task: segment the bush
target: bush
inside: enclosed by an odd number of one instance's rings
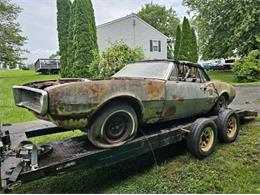
[[[236,81],[241,82],[252,82],[260,79],[260,51],[258,50],[253,50],[246,56],[237,61],[233,66],[233,70],[235,78]]]
[[[92,79],[107,79],[120,70],[126,65],[130,62],[142,60],[144,59],[144,54],[142,49],[140,48],[130,48],[127,44],[120,42],[115,44],[114,44],[109,48],[103,52],[101,56],[97,53],[97,51],[94,52],[94,60],[90,65],[90,74]]]

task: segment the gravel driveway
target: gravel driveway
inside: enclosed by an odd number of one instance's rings
[[[256,110],[260,115],[260,85],[258,86],[247,86],[235,87],[237,93],[236,97],[232,103],[229,107],[233,109],[247,109]]]

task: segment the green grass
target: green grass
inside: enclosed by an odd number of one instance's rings
[[[55,75],[43,75],[37,74],[33,71],[27,71],[14,70],[10,71],[0,71],[0,123],[13,123],[25,121],[34,120],[35,118],[31,113],[15,106],[14,103],[12,92],[12,86],[15,85],[21,85],[30,82],[42,80],[46,80],[59,78],[59,76]]]
[[[260,80],[259,80],[255,82],[244,82],[240,83],[235,81],[234,78],[234,74],[231,72],[215,71],[209,71],[207,72],[211,79],[215,80],[219,80],[232,84],[234,86],[249,86],[260,85]]]
[[[97,169],[89,169],[83,168],[79,170],[61,174],[54,177],[49,177],[29,183],[23,185],[14,189],[13,193],[260,193],[260,127],[251,127],[243,125],[239,138],[235,143],[229,144],[218,144],[216,150],[213,155],[203,160],[198,160],[189,154],[187,150],[184,142],[156,151],[155,156],[155,160],[151,154],[147,154],[140,157],[111,166]],[[20,85],[32,81],[58,78],[58,75],[38,75],[31,71],[0,71],[0,123],[11,123],[27,121],[36,119],[31,113],[24,109],[15,107],[13,100],[11,89],[12,85]],[[33,141],[37,143],[44,143],[69,137],[81,135],[79,131],[45,136],[34,138]],[[231,77],[227,73],[222,73],[221,79],[229,82]],[[215,79],[220,77],[217,72],[214,72]],[[259,116],[256,120],[260,121]]]
[[[5,71],[0,69],[0,124],[24,122],[26,121],[37,120],[37,118],[30,112],[22,108],[16,107],[14,103],[12,91],[12,86],[17,85],[22,85],[26,83],[43,80],[57,79],[61,77],[58,75],[43,75],[36,73],[33,71],[9,70]],[[46,140],[53,141],[63,138],[81,135],[81,132],[78,131],[74,132],[69,132],[48,136],[40,137],[32,140],[38,143],[46,142]]]

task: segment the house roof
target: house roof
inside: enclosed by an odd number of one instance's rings
[[[159,33],[163,36],[167,38],[168,40],[168,37],[164,34],[155,28],[151,25],[149,24],[139,17],[134,13],[131,14],[126,16],[112,21],[102,24],[97,26],[97,28],[101,28],[105,26],[110,25],[114,23],[121,22],[119,21],[125,20],[129,18],[133,17],[137,19],[143,23],[144,24],[148,26]]]

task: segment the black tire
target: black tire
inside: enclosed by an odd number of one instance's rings
[[[235,111],[234,111],[230,109],[226,109],[226,110],[219,114],[218,118],[216,122],[218,130],[218,136],[220,141],[224,143],[230,143],[234,142],[237,138],[239,132],[240,126],[240,121],[238,116]]]
[[[216,142],[217,138],[217,127],[214,121],[210,119],[205,118],[201,118],[199,119],[198,119],[192,124],[190,133],[189,134],[187,140],[187,147],[192,154],[196,157],[200,159],[204,158],[210,155],[215,149]]]
[[[213,110],[212,108],[214,114],[218,114],[222,112],[226,109],[227,109],[228,105],[228,100],[226,96],[225,95],[221,95],[218,99],[213,108]]]
[[[134,109],[129,105],[124,103],[116,102],[108,105],[103,108],[95,118],[94,121],[90,127],[88,133],[88,137],[91,143],[96,146],[100,148],[111,148],[120,146],[127,142],[131,140],[135,137],[137,132],[138,124],[137,116]]]

